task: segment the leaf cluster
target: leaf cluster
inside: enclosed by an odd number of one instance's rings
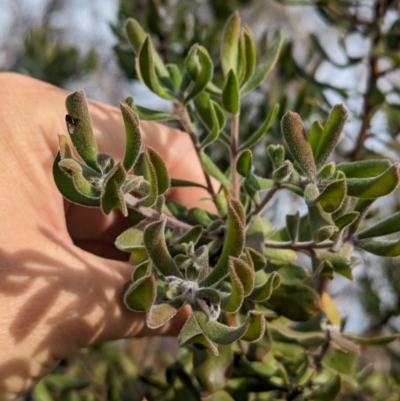
[[[279,104],[273,107],[255,132],[243,141],[239,135],[242,98],[259,86],[272,70],[282,49],[283,37],[279,34],[262,59],[258,59],[255,43],[250,28],[242,24],[237,11],[226,22],[220,46],[220,83],[214,80],[215,67],[207,49],[199,44],[192,45],[182,65],[164,63],[151,38],[136,20],[130,18],[126,25],[126,35],[136,55],[136,70],[141,81],[155,94],[173,103],[173,114],[136,106],[132,97],[120,106],[126,132],[126,148],[123,160],[115,161],[112,156],[99,152],[94,138],[84,93],[78,90],[67,98],[67,125],[73,147],[66,136],[60,136],[59,151],[52,168],[58,189],[68,200],[89,207],[99,207],[106,215],[116,208],[134,224],[116,239],[116,246],[130,255],[133,276],[124,291],[124,302],[129,309],[145,313],[148,327],[157,328],[169,321],[184,305],[190,305],[192,312],[177,338],[179,346],[196,346],[192,367],[198,376],[198,385],[212,393],[208,399],[241,399],[243,392],[270,392],[273,397],[283,395],[288,399],[333,400],[338,396],[344,382],[355,389],[364,378],[354,379],[354,368],[359,346],[383,344],[396,340],[397,336],[382,338],[363,338],[341,334],[341,320],[334,303],[325,290],[319,291],[315,283],[322,278],[331,280],[338,274],[353,281],[353,270],[361,261],[353,255],[353,247],[383,257],[400,256],[400,240],[375,238],[400,232],[399,213],[364,229],[363,222],[374,201],[393,192],[399,184],[399,165],[387,159],[374,159],[336,164],[330,158],[340,139],[348,114],[342,103],[334,106],[324,122],[314,121],[308,133],[299,114],[288,110],[281,119],[281,130],[286,146],[270,144],[263,151],[273,167],[269,175],[261,176],[256,173],[252,150],[263,138],[279,111]],[[165,195],[171,186],[199,186],[199,184],[171,178],[161,157],[153,149],[142,146],[139,120],[177,120],[189,136],[203,171],[207,190],[219,213],[212,214],[200,208],[188,209],[176,203],[166,201]],[[289,191],[303,201],[308,213],[287,214],[285,227],[274,227],[262,214],[276,194]],[[230,156],[228,169],[220,169],[205,152],[217,143],[225,146]],[[185,382],[185,369],[177,364],[168,384],[175,385],[175,379]],[[310,269],[297,262],[299,252],[308,256]],[[211,366],[220,380],[210,383]],[[198,135],[197,125],[203,126],[206,135]],[[200,397],[199,388],[193,388],[193,399]],[[217,190],[211,184],[211,176],[220,184]],[[229,365],[232,375],[220,375]],[[299,322],[297,326],[288,327],[290,322]],[[348,359],[348,365],[345,369],[342,362]]]

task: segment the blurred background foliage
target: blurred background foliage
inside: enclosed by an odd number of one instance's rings
[[[241,122],[241,135],[245,138],[258,127],[266,113],[279,102],[281,117],[288,108],[299,112],[308,129],[314,119],[324,120],[334,103],[343,102],[351,115],[336,153],[337,161],[356,160],[363,158],[388,158],[398,162],[400,149],[400,2],[396,0],[283,0],[103,0],[83,5],[76,1],[64,2],[60,0],[17,0],[10,2],[3,0],[0,4],[0,69],[22,72],[70,90],[82,86],[90,97],[114,103],[134,93],[137,104],[166,106],[146,91],[138,82],[134,66],[134,55],[127,43],[123,30],[126,19],[131,16],[138,20],[150,34],[165,61],[182,62],[192,44],[198,42],[210,49],[214,63],[218,66],[219,42],[225,20],[235,9],[239,10],[243,21],[251,26],[261,47],[257,49],[259,57],[265,52],[276,31],[282,29],[285,34],[285,43],[277,66],[268,80],[244,100]],[[174,341],[155,339],[122,341],[92,348],[61,364],[55,373],[45,378],[26,399],[38,401],[61,400],[148,400],[196,400],[199,382],[191,378],[193,371],[189,350],[176,350]],[[400,331],[400,283],[398,258],[382,262],[369,255],[355,272],[357,283],[339,281],[332,284],[329,290],[340,311],[345,331],[355,331],[363,335],[393,334]],[[356,389],[347,383],[339,400],[400,400],[400,347],[395,343],[388,346],[365,349],[357,366],[351,354],[340,356],[344,370],[356,370],[359,385]],[[243,393],[231,386],[231,395],[237,400],[297,400],[295,391],[285,397],[278,391],[250,390]],[[388,200],[378,203],[370,213],[370,221],[387,216],[400,209],[399,191]],[[270,169],[264,146],[260,146],[256,151],[258,173],[262,175]],[[277,121],[265,138],[265,143],[282,143]],[[221,148],[214,147],[212,156],[223,168],[227,162]],[[286,357],[284,348],[277,339],[273,344],[281,353],[281,363]],[[292,201],[279,199],[270,213],[277,215],[277,206]],[[235,361],[235,369],[243,369],[243,361]],[[331,362],[337,359],[336,351],[332,351]]]

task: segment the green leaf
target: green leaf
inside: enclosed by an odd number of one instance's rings
[[[363,240],[359,240],[355,242],[356,246],[364,250],[373,254],[385,257],[395,257],[400,255],[400,240],[393,240],[377,241],[367,239]]]
[[[203,149],[218,139],[221,129],[216,111],[219,107],[216,102],[211,101],[210,104],[210,110],[212,123],[212,127],[211,131],[201,143],[201,146]]]
[[[347,178],[347,195],[367,199],[372,198],[376,198],[384,196],[392,192],[398,186],[399,180],[399,164],[395,163],[380,175],[373,178]]]
[[[128,214],[127,208],[124,197],[121,187],[125,180],[126,173],[123,167],[119,161],[107,175],[104,180],[101,191],[101,208],[104,214],[108,215],[113,209],[118,209],[126,217]]]
[[[147,313],[146,318],[146,322],[147,326],[151,329],[156,329],[162,326],[175,316],[179,310],[183,305],[183,301],[178,299],[173,302],[169,303],[164,303],[151,306]]]
[[[328,159],[330,155],[335,148],[338,142],[345,123],[349,114],[342,104],[337,104],[339,105],[334,106],[329,115],[323,131],[319,138],[318,145],[315,155],[315,161],[318,168],[322,167]]]
[[[313,317],[321,311],[321,307],[319,295],[314,290],[307,286],[300,283],[293,285],[287,285],[283,283],[273,291],[272,294],[268,300],[264,302],[265,305],[277,313],[294,321],[305,321]]]
[[[205,189],[207,189],[204,185],[190,181],[185,180],[176,178],[170,178],[170,183],[171,187],[197,187]]]
[[[342,255],[335,253],[320,251],[318,254],[322,260],[327,259],[333,266],[335,272],[338,273],[351,280],[355,280],[354,279],[352,272],[353,269],[360,264],[360,259],[353,259],[347,258]]]
[[[153,50],[150,38],[151,37],[147,36],[142,45],[138,57],[138,65],[140,73],[140,76],[143,82],[151,91],[159,96],[164,99],[173,101],[174,97],[170,95],[168,91],[161,84],[158,77],[157,77],[153,59]]]
[[[224,186],[227,188],[230,188],[230,182],[223,172],[219,169],[209,157],[204,153],[202,153],[202,160],[204,164],[204,166],[208,174],[210,175],[218,181]]]
[[[73,390],[79,390],[83,389],[87,387],[91,384],[91,380],[86,378],[80,377],[71,377],[64,374],[53,374],[55,373],[49,375],[44,378],[44,382],[51,388],[61,392],[67,392]]]
[[[170,241],[171,245],[188,243],[193,242],[191,243],[196,244],[201,236],[203,229],[204,228],[200,225],[196,225],[198,226],[195,226],[191,229],[181,236]]]
[[[133,167],[139,155],[141,146],[141,135],[138,116],[131,110],[129,106],[120,103],[121,112],[123,117],[126,134],[126,139],[125,152],[123,162],[124,167],[127,172]]]
[[[271,144],[267,146],[267,151],[272,163],[273,167],[273,169],[276,169],[282,166],[284,162],[285,152],[285,148],[281,145],[277,145]]]
[[[125,252],[130,252],[138,246],[142,245],[143,241],[143,231],[138,229],[133,226],[125,231],[116,238],[115,244],[118,249]]]
[[[308,206],[310,227],[314,241],[318,243],[330,238],[339,230],[335,225],[331,217],[328,213],[324,211],[321,205],[318,203],[313,206]]]
[[[228,20],[225,25],[222,36],[221,47],[221,62],[222,68],[224,75],[228,74],[230,70],[236,71],[237,69],[239,48],[240,26],[240,17],[238,12],[236,11]]]
[[[276,103],[271,110],[270,110],[265,119],[258,128],[255,133],[254,133],[241,145],[239,150],[243,150],[247,148],[249,148],[256,144],[263,136],[267,131],[271,125],[274,121],[279,111],[280,107],[281,106],[277,103]]]
[[[226,391],[220,390],[204,398],[204,401],[234,401],[234,400]]]
[[[42,379],[42,380],[38,382],[32,390],[32,394],[35,400],[40,401],[54,401],[54,399],[51,394],[46,385],[44,379]]]
[[[233,199],[228,199],[227,231],[226,232],[224,246],[221,255],[216,265],[212,271],[200,284],[205,287],[212,285],[223,279],[227,274],[229,270],[229,256],[239,257],[242,252],[245,243],[244,232],[245,219],[244,210],[240,202]]]
[[[268,328],[272,336],[273,340],[279,342],[297,344],[305,348],[311,348],[321,346],[326,340],[326,334],[322,332],[304,332],[293,330],[277,321],[276,322],[268,324]]]
[[[158,189],[157,172],[150,158],[147,148],[144,153],[140,153],[137,161],[135,165],[135,174],[141,176],[150,184],[146,194],[143,198],[141,198],[138,204],[147,207],[151,207],[156,203],[158,196]]]
[[[310,180],[314,180],[316,176],[316,168],[311,148],[306,135],[301,118],[298,114],[289,111],[283,116],[281,126],[283,135],[293,157],[300,167]]]
[[[137,105],[132,105],[131,107],[133,111],[137,114],[140,119],[140,120],[147,121],[172,121],[177,120],[180,118],[174,114],[169,113],[165,112],[157,111],[141,106]]]
[[[126,24],[125,30],[127,35],[128,41],[136,55],[139,56],[141,48],[143,44],[147,37],[147,34],[136,20],[132,18],[129,18]],[[152,56],[155,67],[156,72],[159,77],[168,77],[168,71],[160,57],[158,53],[154,49],[151,45],[153,51]]]
[[[130,44],[136,55],[138,55],[141,47],[146,38],[147,34],[146,33],[141,26],[135,19],[131,18],[130,17],[127,21],[125,29],[126,31],[128,41]]]
[[[256,68],[252,76],[249,80],[241,89],[241,97],[248,93],[252,91],[259,86],[262,82],[269,74],[271,72],[277,61],[282,47],[283,41],[283,36],[282,32],[280,32],[270,48],[267,52],[264,59],[261,62]]]
[[[147,148],[148,155],[152,165],[153,165],[156,173],[157,179],[157,185],[158,195],[163,195],[170,187],[170,180],[166,166],[162,158],[156,151],[151,148]]]
[[[242,38],[244,46],[244,50],[245,68],[241,77],[240,84],[242,87],[250,79],[254,72],[256,65],[256,52],[254,40],[253,36],[250,29],[245,25],[242,31]]]
[[[199,45],[195,45],[195,54],[199,57],[200,65],[201,69],[197,76],[194,84],[185,98],[184,103],[187,103],[201,93],[205,89],[212,78],[214,69],[212,61],[207,51],[204,47]]]
[[[342,336],[354,342],[363,346],[382,346],[388,344],[392,342],[400,339],[400,334],[395,334],[386,336],[378,337],[362,337],[352,334],[342,334]]]
[[[300,215],[297,211],[295,215],[289,215],[291,214],[286,215],[286,225],[289,236],[291,241],[293,242],[297,242],[298,238],[299,229],[300,223]]]
[[[96,155],[98,151],[97,145],[93,133],[91,119],[89,113],[85,94],[83,90],[79,90],[69,95],[66,99],[66,106],[68,113],[66,117],[67,128],[74,146],[78,153],[86,163],[86,164],[94,169],[94,170],[99,171],[96,161]]]
[[[336,170],[336,166],[334,162],[331,162],[322,167],[319,171],[317,175],[317,178],[320,180],[324,180],[333,178],[334,175]]]
[[[143,246],[139,246],[132,249],[131,252],[129,263],[134,266],[138,265],[144,262],[149,257],[145,247]]]
[[[146,249],[156,268],[165,276],[174,276],[182,278],[182,275],[176,265],[169,253],[165,242],[164,233],[166,219],[162,218],[160,221],[148,224],[145,229],[143,239]]]
[[[203,312],[194,311],[193,314],[204,333],[210,340],[218,344],[229,344],[239,339],[246,334],[250,328],[255,330],[250,330],[246,341],[255,341],[260,337],[260,332],[262,328],[261,320],[264,320],[262,314],[253,311],[249,313],[245,323],[237,327],[231,327],[209,319]],[[258,334],[257,339],[254,334]]]
[[[279,273],[273,272],[268,276],[267,280],[264,284],[254,287],[253,292],[249,295],[249,299],[250,299],[256,302],[263,302],[267,300],[271,297],[273,291],[278,288],[281,283],[281,279]]]
[[[308,396],[308,398],[314,401],[332,401],[336,400],[340,393],[342,385],[341,384],[341,376],[337,373],[332,375],[330,379],[319,387]]]
[[[365,160],[353,162],[343,163],[336,166],[336,169],[343,172],[347,178],[368,178],[377,177],[388,169],[392,164],[390,160],[386,159],[378,159],[374,160]]]
[[[266,264],[266,259],[263,254],[262,254],[256,250],[250,247],[246,247],[245,250],[248,262],[255,272],[256,272],[264,268]]]
[[[312,125],[308,136],[308,140],[311,146],[314,157],[314,160],[317,152],[317,151],[320,139],[322,135],[324,128],[320,122],[321,121],[315,120]]]
[[[249,325],[246,331],[241,338],[241,340],[249,342],[256,342],[260,340],[263,336],[266,328],[265,320],[263,314],[254,311],[250,311],[248,317],[250,320]]]
[[[228,112],[234,115],[238,114],[240,106],[239,88],[238,81],[236,74],[232,68],[227,74],[222,94],[222,104],[224,109]]]
[[[132,274],[132,281],[135,282],[142,278],[151,274],[153,265],[151,261],[152,260],[147,260],[142,263],[136,266],[136,267]]]
[[[226,345],[222,346],[219,346],[219,355],[215,356],[213,352],[208,350],[199,350],[195,348],[193,351],[193,363],[195,375],[201,386],[211,393],[215,393],[216,391],[224,388],[231,373],[233,362],[233,353],[230,345]]]
[[[244,292],[243,285],[239,277],[235,268],[234,264],[230,262],[229,267],[231,282],[231,292],[227,296],[223,298],[221,306],[224,311],[231,313],[235,313],[239,310],[242,305],[244,297]]]
[[[300,282],[302,282],[309,278],[310,276],[308,272],[308,269],[301,265],[296,263],[291,262],[286,264],[286,262],[282,267],[282,262],[278,261],[270,261],[267,267],[266,272],[270,271],[270,269],[275,269],[277,266],[277,269],[271,271],[276,271],[280,275],[280,279],[282,283],[289,285],[294,285]]]
[[[175,64],[167,64],[166,67],[170,76],[172,85],[174,92],[178,92],[182,82],[182,76],[179,67]]]
[[[371,226],[357,234],[357,239],[362,239],[387,235],[400,231],[400,212],[398,212]]]
[[[325,212],[332,213],[339,209],[342,204],[345,197],[347,189],[346,184],[346,179],[336,181],[332,182],[326,186],[321,194],[317,197],[316,201],[319,202]]]
[[[124,295],[124,302],[127,307],[131,310],[140,312],[144,312],[148,311],[155,301],[157,285],[155,279],[153,275],[149,275],[144,277],[143,277],[131,284],[126,291]]]
[[[251,170],[252,166],[252,153],[249,149],[245,149],[239,156],[237,160],[236,167],[238,173],[244,177],[246,177]]]
[[[286,160],[279,168],[273,171],[272,175],[273,181],[281,183],[287,181],[290,177],[293,171],[293,165],[290,161]]]
[[[62,170],[59,165],[61,161],[60,153],[59,151],[53,163],[53,176],[57,187],[61,194],[67,199],[72,202],[77,204],[82,205],[89,207],[100,207],[100,194],[96,197],[91,196],[87,196],[78,191],[74,185],[74,181],[71,175]]]
[[[245,297],[249,295],[252,291],[254,286],[254,280],[255,278],[253,269],[243,260],[236,257],[230,256],[229,259],[229,265],[233,267],[243,287],[243,292]]]
[[[359,216],[361,214],[358,212],[354,212],[354,211],[345,214],[334,220],[335,225],[340,229],[342,229],[353,223]]]
[[[214,355],[218,355],[218,349],[215,343],[210,340],[204,333],[200,327],[194,314],[192,313],[182,328],[178,337],[178,344],[180,347],[185,345],[192,344],[198,344],[202,346],[211,350]]]

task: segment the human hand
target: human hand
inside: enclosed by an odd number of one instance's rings
[[[57,190],[52,175],[52,164],[57,151],[58,135],[66,132],[64,103],[67,93],[48,84],[16,74],[4,73],[0,75],[0,127],[2,138],[0,149],[0,200],[0,306],[0,400],[11,400],[31,387],[43,376],[56,367],[60,359],[70,356],[81,348],[96,343],[121,338],[159,334],[172,335],[177,334],[187,315],[187,309],[159,330],[150,330],[146,327],[143,314],[128,311],[122,303],[121,288],[129,280],[132,269],[127,263],[121,262],[122,256],[114,247],[115,237],[126,227],[117,212],[105,217],[99,210],[86,208],[65,201]],[[162,156],[172,176],[204,183],[201,170],[188,136],[176,130],[150,122],[141,122],[144,143],[153,148]],[[119,109],[90,100],[89,108],[99,149],[122,159],[125,133]],[[180,188],[170,190],[168,197],[191,207],[199,204],[199,199],[208,195],[200,188]],[[210,202],[204,201],[200,206],[211,209]]]

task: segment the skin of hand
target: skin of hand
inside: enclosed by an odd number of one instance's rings
[[[105,217],[98,209],[84,208],[64,200],[57,189],[52,176],[52,164],[58,148],[58,134],[66,134],[65,105],[66,92],[43,82],[14,73],[1,73],[0,78],[0,172],[0,400],[12,400],[29,389],[42,377],[56,367],[60,360],[74,354],[81,348],[97,343],[122,338],[152,335],[176,335],[188,315],[187,309],[159,330],[151,330],[146,327],[143,314],[128,311],[122,303],[121,287],[130,277],[132,269],[115,249],[113,241],[126,226],[118,212]],[[141,122],[144,144],[155,149],[164,159],[171,176],[204,183],[204,178],[189,137],[180,131],[150,122]],[[89,100],[89,110],[100,151],[106,152],[121,160],[124,152],[125,134],[120,109]],[[198,201],[209,194],[199,188],[171,189],[167,196],[190,207],[199,206],[213,210],[210,201]]]

